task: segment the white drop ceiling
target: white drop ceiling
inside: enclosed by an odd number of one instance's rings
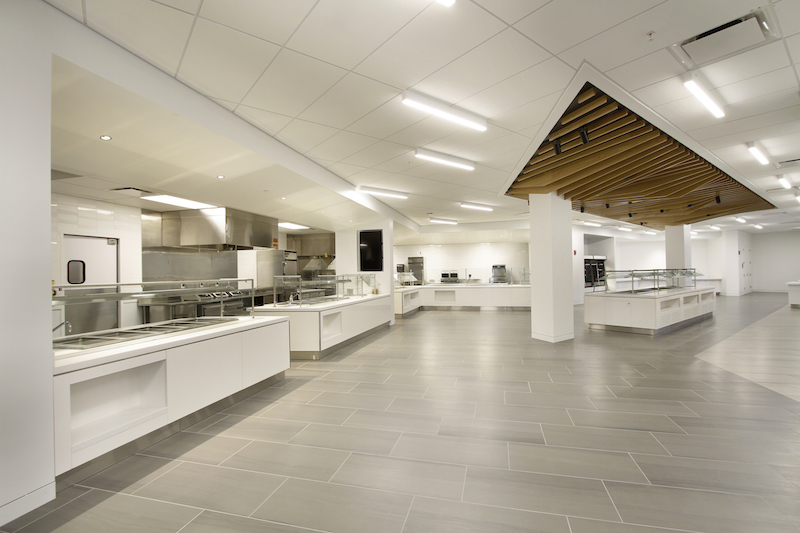
[[[653,113],[676,127],[680,141],[704,148],[738,180],[777,207],[773,210],[743,214],[749,224],[723,219],[708,221],[725,228],[768,232],[800,228],[799,189],[783,190],[775,177],[780,174],[800,188],[800,167],[782,169],[758,164],[747,151],[746,142],[759,141],[772,162],[800,158],[800,0],[457,0],[451,8],[428,0],[46,0],[55,7],[212,100],[349,183],[406,192],[408,200],[380,200],[421,227],[421,232],[398,229],[396,243],[526,239],[518,224],[526,219],[527,202],[504,196],[506,186],[554,125],[546,122],[571,85],[580,67],[586,62]],[[78,175],[53,181],[53,191],[157,209],[157,205],[109,190],[118,187],[134,187],[262,214],[328,231],[369,223],[385,216],[189,121],[68,62],[55,58],[53,85],[53,169]],[[771,32],[763,42],[695,67],[727,114],[716,120],[683,87],[681,77],[687,69],[668,48],[758,9],[771,21]],[[399,95],[408,88],[489,119],[486,133],[463,128],[401,104]],[[420,147],[475,161],[476,170],[469,172],[420,161],[412,153]],[[453,219],[474,235],[442,234],[427,221],[430,216]],[[459,201],[495,206],[489,213],[459,208]],[[102,145],[98,136],[107,133],[115,139]]]

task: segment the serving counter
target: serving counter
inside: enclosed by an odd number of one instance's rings
[[[430,284],[420,287],[420,301],[422,306],[434,308],[441,307],[449,308],[458,307],[514,307],[531,308],[531,285],[513,285],[501,283],[478,284],[462,283],[454,284],[442,283],[440,284]]]
[[[584,319],[590,328],[604,329],[654,335],[685,326],[702,319],[710,318],[715,310],[716,296],[714,288],[692,288],[655,289],[638,292],[607,292],[587,293],[584,297]]]
[[[793,281],[787,283],[788,293],[788,300],[791,308],[800,308],[800,281]]]
[[[368,294],[361,296],[343,297],[342,299],[299,304],[286,302],[273,305],[258,306],[253,309],[255,316],[281,316],[288,317],[290,328],[290,347],[292,359],[319,359],[331,352],[370,333],[374,330],[388,325],[393,317],[393,300],[389,294]]]

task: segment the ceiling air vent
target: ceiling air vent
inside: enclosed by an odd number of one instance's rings
[[[111,189],[111,190],[127,196],[140,197],[144,194],[153,194],[149,191],[143,190],[132,187],[124,187],[120,188]]]
[[[795,167],[800,166],[800,159],[791,159],[789,160],[781,161],[777,163],[777,167],[780,168]]]
[[[731,56],[773,40],[774,36],[765,11],[756,11],[749,14],[707,31],[670,47],[671,51],[685,64],[691,68],[700,65],[710,63]]]

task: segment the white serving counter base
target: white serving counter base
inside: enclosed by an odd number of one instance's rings
[[[716,300],[715,288],[711,287],[700,289],[695,287],[682,289],[663,289],[656,291],[639,293],[621,292],[608,293],[600,292],[585,294],[584,321],[592,328],[604,329],[654,335],[685,326],[702,319],[710,317],[715,310]]]
[[[496,283],[490,284],[475,284],[461,283],[455,284],[441,283],[439,284],[431,284],[420,287],[420,303],[424,308],[449,307],[516,307],[531,308],[531,285],[513,285]]]
[[[59,350],[55,351],[54,383],[56,476],[160,428],[289,369],[289,323],[286,317],[257,318],[241,317],[235,321],[162,336],[149,340],[135,340],[87,350]]]
[[[376,329],[390,324],[393,319],[393,300],[390,294],[378,294],[312,304],[294,305],[290,306],[284,303],[274,306],[270,304],[254,308],[254,313],[258,316],[274,316],[278,315],[288,317],[290,324],[290,347],[292,359],[319,359],[331,352],[370,333]]]
[[[800,308],[800,281],[793,281],[787,283],[788,293],[788,300],[791,308]]]

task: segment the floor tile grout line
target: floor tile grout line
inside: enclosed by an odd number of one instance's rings
[[[613,499],[604,480],[600,480],[612,505],[615,511],[616,512],[620,522],[624,523],[624,521],[618,509],[616,504]]]
[[[173,471],[184,463],[184,461],[177,459],[169,461],[177,464],[172,465],[169,469],[163,472],[140,487],[133,491],[127,494],[135,495],[139,490],[143,489],[151,484],[161,478],[168,473]]]
[[[270,492],[270,494],[266,496],[262,502],[256,506],[252,512],[246,517],[250,518],[254,518],[253,515],[285,484],[291,478],[287,475],[276,488]]]

